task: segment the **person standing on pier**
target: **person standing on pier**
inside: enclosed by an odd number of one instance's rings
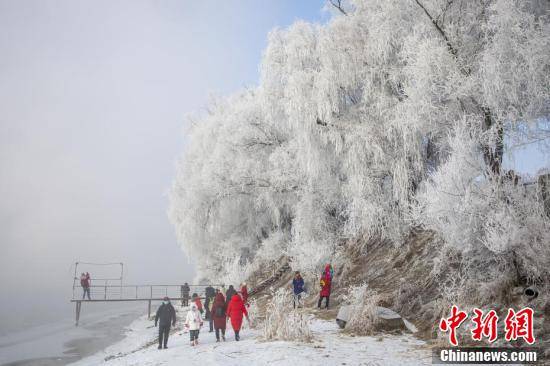
[[[156,312],[155,321],[155,328],[158,322],[159,330],[159,342],[158,349],[167,348],[167,344],[170,330],[171,326],[175,326],[176,320],[176,313],[174,308],[170,302],[169,297],[164,297],[163,302]]]
[[[90,282],[91,282],[89,273],[87,271],[86,273],[82,273],[80,278],[80,282],[83,289],[83,294],[82,299],[84,300],[87,294],[88,301],[89,300],[91,300],[90,291]]]

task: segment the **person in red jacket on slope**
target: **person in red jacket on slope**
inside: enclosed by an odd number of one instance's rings
[[[323,298],[325,299],[325,308],[328,309],[329,307],[329,299],[331,291],[331,285],[333,272],[331,264],[327,264],[322,274],[320,281],[320,288],[321,286],[320,294],[318,302],[318,307],[320,310]]]
[[[227,309],[227,315],[231,320],[231,324],[235,334],[235,340],[239,342],[240,338],[239,333],[242,325],[243,315],[247,318],[247,321],[249,321],[248,313],[243,301],[241,292],[238,292],[236,295],[232,296]]]

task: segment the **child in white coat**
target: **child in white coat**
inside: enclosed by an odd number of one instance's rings
[[[191,307],[186,316],[185,325],[189,330],[190,336],[191,346],[195,346],[198,345],[198,338],[200,329],[203,324],[202,318],[200,313],[195,303],[191,303]]]

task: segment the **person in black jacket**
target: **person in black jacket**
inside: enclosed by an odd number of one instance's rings
[[[233,295],[235,295],[237,293],[233,285],[229,285],[229,287],[227,291],[226,292],[226,305],[228,305]]]
[[[213,304],[216,293],[215,289],[211,286],[209,286],[205,288],[205,315],[207,320],[208,318],[209,322],[209,332],[213,332],[214,331],[213,324],[213,317],[211,313],[211,309]]]
[[[161,349],[163,345],[166,350],[171,325],[175,327],[176,319],[176,313],[174,308],[170,302],[169,297],[164,297],[163,302],[156,312],[155,321],[155,328],[158,322],[159,330],[159,344],[158,349]]]
[[[188,302],[189,298],[190,288],[187,282],[182,285],[181,288],[182,306],[188,306]]]

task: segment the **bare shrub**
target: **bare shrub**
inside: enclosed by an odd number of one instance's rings
[[[251,299],[253,300],[249,300],[249,307],[247,308],[249,319],[249,321],[247,325],[246,323],[246,327],[251,327],[249,328],[255,329],[257,328],[260,322],[259,315],[259,311],[256,299]],[[244,327],[245,323],[243,323]]]
[[[263,337],[267,340],[281,340],[305,342],[310,342],[313,337],[309,326],[308,315],[302,310],[292,308],[292,301],[289,289],[281,288],[274,293],[272,298],[268,303],[266,307],[266,316],[263,327]]]

